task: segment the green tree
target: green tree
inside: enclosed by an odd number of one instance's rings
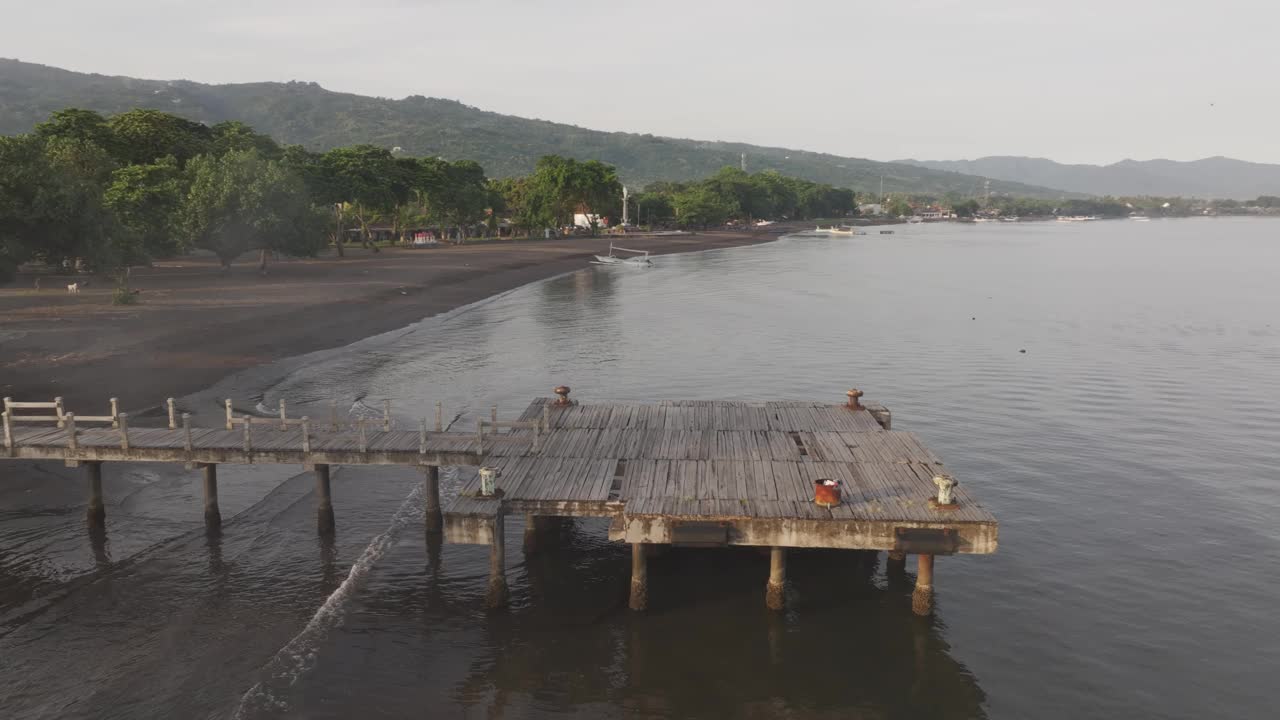
[[[905,217],[913,214],[913,210],[909,201],[904,196],[894,196],[885,207],[885,210],[888,215],[898,217]]]
[[[971,218],[979,211],[979,203],[974,199],[968,199],[952,203],[951,207],[954,214],[960,218]]]
[[[553,155],[540,158],[533,174],[529,176],[526,199],[531,216],[550,219],[552,225],[562,226],[572,224],[574,214],[581,210],[592,219],[590,230],[594,234],[597,229],[594,217],[611,212],[615,205],[620,206],[621,185],[614,167],[594,160],[585,162]]]
[[[714,225],[721,225],[741,211],[731,197],[727,197],[712,187],[701,184],[675,194],[672,199],[678,221],[682,226],[704,228]]]
[[[672,194],[647,190],[634,196],[636,205],[636,222],[651,226],[658,225],[672,221],[676,218],[675,208],[672,202]]]
[[[258,133],[245,123],[238,121],[226,121],[213,125],[210,130],[209,152],[219,155],[235,150],[256,150],[264,159],[280,159],[285,152],[271,137]]]
[[[263,159],[253,150],[230,152],[220,157],[200,156],[189,162],[191,185],[182,207],[181,223],[188,240],[193,246],[215,252],[226,269],[237,256],[251,250],[260,250],[263,272],[269,251],[295,255],[314,255],[323,244],[322,215],[311,205],[304,182],[277,161]]]
[[[351,214],[360,227],[363,246],[378,249],[371,244],[370,223],[379,215],[389,215],[405,198],[411,184],[405,181],[404,166],[398,164],[388,149],[366,144],[336,148],[325,153],[318,161],[318,184],[320,191],[320,200],[326,204],[349,203]],[[338,248],[341,254],[341,235]]]
[[[178,168],[176,159],[170,156],[151,164],[125,166],[114,171],[104,193],[105,204],[137,238],[141,245],[141,252],[148,258],[169,256],[181,250],[180,236],[177,230],[178,214],[186,189],[183,175]]]
[[[203,124],[160,111],[147,109],[136,109],[111,117],[107,122],[118,146],[117,159],[126,164],[150,164],[163,157],[174,156],[180,167],[196,156],[210,151],[214,137],[211,129]]]
[[[46,141],[56,138],[88,142],[106,151],[114,157],[119,157],[119,144],[112,130],[103,116],[96,112],[77,108],[69,108],[53,112],[47,121],[37,124],[34,130],[36,136]]]

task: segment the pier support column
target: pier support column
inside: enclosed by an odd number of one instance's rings
[[[933,608],[933,576],[934,556],[930,554],[919,554],[918,559],[918,568],[915,586],[912,597],[912,609],[915,614],[923,616],[931,615]]]
[[[334,532],[335,526],[334,514],[331,499],[330,466],[326,464],[317,464],[314,471],[317,483],[317,515],[318,531],[323,534],[329,534]]]
[[[523,552],[527,555],[532,555],[542,551],[550,536],[557,517],[527,514],[523,538]]]
[[[905,574],[906,562],[906,553],[902,551],[889,551],[886,564],[886,575],[900,577]]]
[[[490,576],[486,601],[489,608],[494,609],[506,606],[508,598],[508,588],[505,573],[505,529],[504,512],[500,507],[493,520],[493,539],[490,548]]]
[[[207,528],[214,529],[221,527],[221,518],[218,500],[217,471],[217,464],[210,463],[201,465],[203,476],[204,508],[204,517]]]
[[[632,546],[632,563],[629,605],[631,610],[640,611],[645,610],[647,606],[647,545],[635,542]]]
[[[443,526],[439,492],[439,482],[440,468],[436,466],[428,466],[424,468],[425,474],[425,493],[426,497],[424,518],[426,531],[433,534],[441,533]]]
[[[786,549],[782,547],[772,547],[771,551],[770,574],[769,580],[767,585],[766,600],[767,607],[771,610],[783,610],[785,605],[786,573]]]
[[[102,491],[101,468],[102,462],[83,462],[89,492],[88,505],[86,513],[86,519],[91,527],[102,527],[105,523],[105,510]]]

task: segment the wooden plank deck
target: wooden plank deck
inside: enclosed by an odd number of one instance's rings
[[[493,443],[487,464],[499,470],[503,511],[566,516],[585,515],[614,517],[611,539],[633,542],[663,542],[675,522],[724,522],[733,525],[736,544],[902,549],[902,529],[949,532],[956,540],[955,552],[986,553],[995,551],[998,527],[995,517],[979,504],[963,484],[954,489],[955,509],[936,509],[929,501],[938,493],[932,479],[946,469],[913,433],[884,429],[871,410],[809,402],[764,402],[671,401],[653,404],[579,404],[563,407],[541,397],[524,410],[521,420],[539,420],[549,408],[549,430],[536,451],[513,444]],[[813,503],[814,482],[828,477],[840,482],[843,502],[830,510]],[[444,513],[474,514],[479,478],[466,484]],[[532,433],[523,429],[508,437],[525,437]],[[496,513],[497,503],[481,505]]]

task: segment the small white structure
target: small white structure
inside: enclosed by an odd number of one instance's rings
[[[884,214],[884,209],[881,203],[869,203],[867,204],[862,204],[858,206],[859,212],[863,215],[879,216]]]
[[[607,219],[597,214],[583,213],[574,213],[574,226],[584,228],[590,228],[593,224],[598,227],[603,227],[607,226]]]

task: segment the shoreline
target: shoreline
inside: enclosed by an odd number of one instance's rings
[[[377,253],[349,247],[345,259],[328,252],[323,257],[274,261],[265,276],[257,271],[256,257],[244,256],[225,274],[213,258],[183,256],[134,271],[129,285],[140,292],[137,306],[111,306],[112,288],[103,280],[74,295],[47,275],[40,290],[33,289],[34,275],[21,275],[0,291],[0,396],[47,401],[60,396],[70,412],[100,414],[110,397],[118,397],[122,411],[136,414],[159,407],[167,397],[181,397],[202,391],[237,373],[299,355],[343,347],[557,275],[578,270],[614,236],[485,243],[424,249],[386,248]],[[773,241],[800,226],[787,224],[749,232],[715,231],[697,234],[626,237],[628,246],[662,255],[755,245]]]

